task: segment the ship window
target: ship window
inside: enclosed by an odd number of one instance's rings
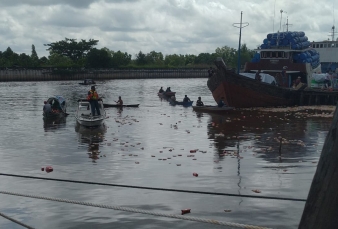
[[[319,44],[316,44],[316,48],[319,48]]]
[[[277,52],[271,52],[271,56],[272,58],[276,58],[277,56]]]
[[[323,44],[320,44],[320,48],[323,48]]]
[[[324,44],[324,48],[327,48],[327,44]]]

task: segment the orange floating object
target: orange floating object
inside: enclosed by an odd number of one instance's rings
[[[197,173],[193,173],[193,176],[198,177],[198,174]]]
[[[189,213],[190,213],[191,209],[183,209],[182,211],[181,209],[182,215]]]
[[[45,169],[47,173],[54,171],[52,170],[54,169],[50,166],[47,166]]]

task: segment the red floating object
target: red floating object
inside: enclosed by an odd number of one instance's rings
[[[198,177],[198,174],[197,173],[193,173],[193,176]]]
[[[50,166],[47,166],[45,169],[47,173],[54,171],[52,170],[54,169]]]
[[[190,213],[191,209],[182,209],[184,210],[180,210],[182,211],[182,215],[189,213]]]
[[[44,171],[44,167],[41,167],[41,171]]]
[[[196,153],[196,150],[190,150],[190,153]]]

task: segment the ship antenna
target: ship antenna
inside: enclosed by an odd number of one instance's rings
[[[274,34],[274,30],[275,18],[275,10],[276,0],[275,0],[274,5],[274,11],[273,24],[273,32]]]
[[[240,69],[240,57],[241,41],[241,29],[248,26],[250,24],[247,22],[242,23],[242,16],[243,12],[241,10],[241,18],[240,23],[233,23],[233,26],[239,28],[240,28],[239,42],[238,53],[238,61],[237,72],[239,75]]]
[[[282,9],[280,10],[281,16],[280,23],[280,27],[279,31],[281,31],[282,15],[283,11]]]
[[[288,21],[288,15],[287,17],[286,30],[288,33],[288,27],[291,26],[293,25],[291,24],[289,24]]]

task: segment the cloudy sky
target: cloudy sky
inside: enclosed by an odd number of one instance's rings
[[[77,39],[95,39],[99,40],[97,48],[106,47],[114,51],[129,52],[133,57],[140,51],[147,53],[151,51],[161,52],[165,54],[186,54],[213,53],[217,47],[229,46],[234,48],[238,48],[239,29],[234,27],[233,23],[240,23],[241,10],[243,13],[243,21],[250,24],[242,30],[242,43],[246,43],[249,49],[255,49],[269,33],[278,31],[281,25],[285,24],[288,16],[291,31],[304,31],[311,41],[327,40],[338,13],[338,0],[292,0],[152,0],[0,0],[0,51],[5,51],[7,47],[11,47],[14,52],[30,54],[33,43],[39,56],[49,56],[44,44],[62,40],[66,37]],[[279,13],[282,8],[283,14]],[[282,30],[287,28],[282,26]]]

